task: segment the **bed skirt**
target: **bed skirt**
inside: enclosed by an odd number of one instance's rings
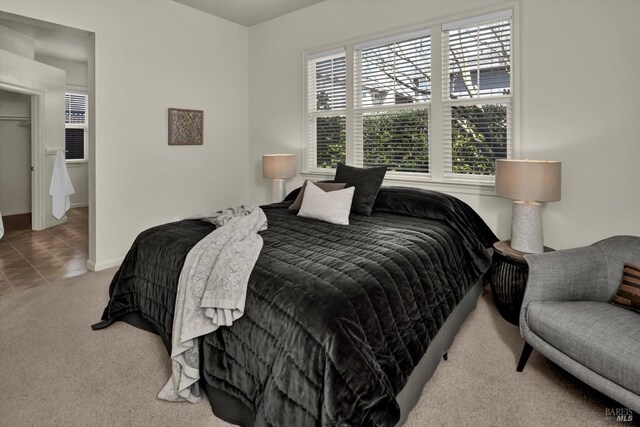
[[[407,382],[396,398],[401,410],[401,415],[396,427],[402,426],[406,421],[410,412],[419,401],[424,387],[437,368],[445,353],[447,353],[462,325],[468,316],[477,306],[477,302],[483,291],[483,277],[481,277],[469,290],[444,323],[429,346],[425,354],[409,377]],[[209,399],[213,413],[219,418],[230,423],[245,427],[254,427],[254,411],[236,398],[206,383],[201,375],[201,386],[205,391]]]

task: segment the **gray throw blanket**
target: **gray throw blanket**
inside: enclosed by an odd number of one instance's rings
[[[188,401],[194,403],[200,401],[199,378],[199,337],[214,331],[221,326],[228,326],[243,315],[248,281],[263,244],[262,238],[257,233],[267,228],[267,219],[261,208],[254,206],[230,208],[203,219],[218,225],[216,229],[195,245],[188,254],[179,278],[176,300],[172,333],[172,376],[158,395],[159,399],[171,401]]]

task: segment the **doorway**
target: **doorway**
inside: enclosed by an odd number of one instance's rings
[[[6,232],[0,243],[0,295],[74,276],[86,272],[90,250],[90,221],[89,194],[93,192],[89,181],[90,155],[93,145],[93,133],[86,131],[92,112],[85,107],[83,141],[78,144],[79,127],[77,106],[69,108],[68,98],[84,92],[84,99],[92,101],[94,38],[88,32],[0,12],[0,58],[4,71],[0,71],[0,117],[4,115],[5,119],[0,121],[0,145],[5,145],[5,140],[17,143],[19,138],[24,150],[19,154],[0,146],[0,209]],[[61,219],[53,215],[51,197],[49,191],[57,153],[67,151],[65,166],[76,192],[70,198],[71,207]],[[5,107],[18,103],[25,108],[5,112]],[[72,155],[68,155],[69,147],[67,139],[72,138]]]
[[[2,217],[6,236],[21,230],[32,228],[32,170],[31,103],[31,96],[24,94],[0,89],[0,213]]]
[[[5,234],[0,242],[0,297],[25,289],[54,282],[59,279],[82,274],[88,271],[86,265],[88,257],[88,206],[74,207],[67,212],[67,221],[62,224],[42,230],[36,230],[32,223],[33,180],[33,162],[34,142],[32,135],[33,118],[31,112],[32,105],[37,105],[37,96],[0,89],[0,210]]]

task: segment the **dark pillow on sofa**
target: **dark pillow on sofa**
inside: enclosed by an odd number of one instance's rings
[[[351,212],[360,215],[370,216],[379,190],[381,186],[387,170],[386,166],[367,168],[361,168],[353,167],[342,164],[338,164],[334,182],[347,183],[347,187],[354,186],[355,190],[352,202]]]
[[[344,183],[335,183],[313,182],[315,185],[326,192],[337,191],[345,188],[346,184]],[[290,205],[288,209],[295,210],[299,210],[301,207],[306,187],[308,181],[305,180],[294,202]]]
[[[622,281],[617,293],[613,296],[610,302],[615,305],[632,310],[636,312],[640,313],[640,268],[625,262],[624,267]]]

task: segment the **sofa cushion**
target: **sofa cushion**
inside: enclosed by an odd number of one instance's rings
[[[528,305],[527,320],[530,329],[549,344],[572,359],[604,377],[636,394],[640,394],[640,314],[604,302],[575,301],[571,302],[535,302]]]

